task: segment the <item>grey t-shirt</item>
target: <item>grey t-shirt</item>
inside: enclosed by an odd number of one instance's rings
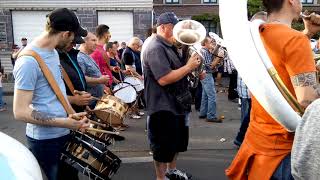
[[[320,179],[320,129],[320,112],[319,114],[320,106],[320,98],[308,106],[302,118],[302,122],[298,126],[296,130],[295,137],[292,150],[291,163],[291,169],[294,179],[299,180],[315,180]]]
[[[172,71],[172,66],[177,68],[182,67],[182,63],[180,61],[178,54],[174,50],[172,45],[167,42],[160,36],[155,36],[157,37],[151,39],[149,43],[148,47],[145,48],[143,55],[143,60],[145,83],[145,97],[147,106],[147,110],[149,115],[159,111],[169,111],[177,115],[181,114],[176,107],[174,97],[167,92],[166,87],[161,86],[158,82],[159,79],[167,74]]]
[[[98,78],[102,76],[99,67],[93,59],[88,55],[82,52],[79,52],[77,58],[79,64],[85,76],[96,78]],[[99,98],[103,96],[103,92],[104,86],[103,84],[92,85],[88,84],[87,89],[87,90],[92,96],[97,97]]]

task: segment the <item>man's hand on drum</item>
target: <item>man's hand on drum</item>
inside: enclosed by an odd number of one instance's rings
[[[188,67],[192,70],[196,69],[200,64],[201,62],[200,57],[197,53],[193,53],[189,59],[186,65]]]
[[[110,78],[109,75],[102,75],[99,79],[99,80],[101,84],[105,84],[109,82]]]
[[[90,127],[90,120],[86,117],[87,113],[86,112],[82,112],[80,113],[70,114],[67,119],[66,124],[67,122],[67,127],[74,130],[79,130],[83,132],[88,128]]]
[[[303,18],[305,28],[303,32],[310,38],[312,38],[312,36],[319,32],[320,32],[320,15],[314,13],[310,13],[312,14],[308,15],[308,18]],[[305,14],[307,13],[306,11]]]
[[[74,104],[80,106],[84,106],[89,105],[89,104],[92,99],[92,97],[90,93],[83,91],[76,91],[75,89],[75,94],[72,99],[73,99],[72,102],[69,103]]]

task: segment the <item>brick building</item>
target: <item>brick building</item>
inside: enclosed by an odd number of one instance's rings
[[[56,8],[61,8],[66,7],[75,11],[82,26],[86,28],[90,31],[95,31],[95,27],[99,24],[107,24],[110,28],[112,37],[112,41],[116,40],[120,42],[123,41],[128,41],[131,37],[136,36],[145,39],[146,30],[152,25],[152,12],[153,4],[152,0],[97,0],[93,1],[87,0],[26,0],[22,1],[16,0],[0,0],[0,58],[6,72],[9,73],[12,71],[12,67],[10,59],[10,52],[13,44],[21,45],[20,40],[22,37],[26,37],[29,42],[36,36],[43,31],[46,20],[46,14]]]
[[[130,37],[135,36],[145,39],[146,30],[150,27],[154,21],[153,16],[157,17],[164,12],[175,12],[180,19],[194,19],[200,21],[206,28],[208,32],[215,32],[220,35],[219,19],[218,15],[219,9],[219,5],[218,0],[96,0],[92,1],[88,0],[23,0],[0,0],[0,57],[2,64],[5,68],[5,73],[10,73],[12,69],[10,58],[11,45],[16,44],[20,46],[20,38],[27,37],[29,42],[44,29],[45,15],[52,10],[56,8],[66,7],[75,11],[79,18],[81,24],[90,31],[94,31],[96,26],[101,23],[109,25],[112,36],[111,40],[124,41],[128,41]],[[302,0],[305,9],[320,13],[320,0]]]

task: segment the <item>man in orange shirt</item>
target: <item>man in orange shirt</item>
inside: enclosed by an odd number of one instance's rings
[[[318,85],[316,79],[316,70],[312,52],[308,38],[312,37],[316,33],[320,31],[320,27],[310,23],[319,16],[311,14],[311,20],[305,21],[305,29],[303,33],[291,29],[291,24],[293,20],[298,19],[302,8],[300,0],[262,0],[268,14],[268,19],[267,23],[260,27],[260,34],[265,47],[272,62],[279,75],[288,89],[297,99],[301,106],[306,107],[320,95]],[[290,168],[290,156],[294,134],[289,132],[279,124],[268,114],[253,96],[250,123],[245,139],[231,165],[226,171],[226,175],[231,179],[257,179],[261,180],[266,179],[293,179]]]

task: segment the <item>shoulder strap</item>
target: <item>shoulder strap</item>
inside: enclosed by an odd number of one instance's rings
[[[63,95],[63,94],[57,83],[52,74],[45,63],[39,55],[35,51],[29,50],[23,50],[19,55],[19,57],[24,56],[31,56],[36,59],[40,67],[50,86],[56,95],[58,99],[68,114],[72,114],[76,113],[74,111],[68,102]]]
[[[69,90],[71,91],[72,95],[75,95],[74,91],[75,89],[72,83],[72,82],[69,77],[67,73],[63,67],[61,67],[63,78]]]

